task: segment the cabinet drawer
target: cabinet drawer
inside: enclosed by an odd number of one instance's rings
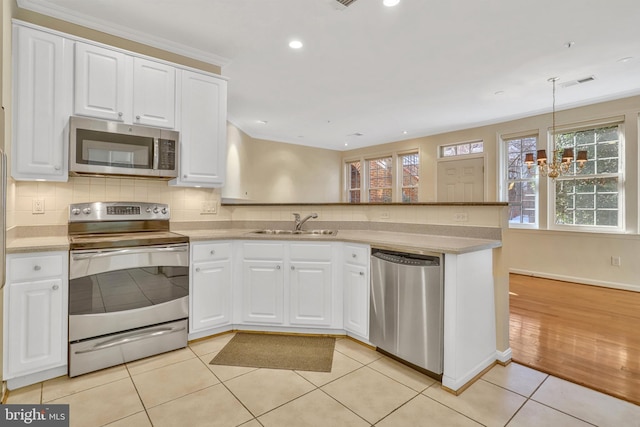
[[[330,261],[332,258],[332,244],[328,243],[321,244],[305,243],[292,243],[290,246],[290,259],[297,261]]]
[[[368,265],[370,253],[369,247],[365,246],[345,245],[343,253],[344,262],[351,264],[364,266]]]
[[[255,243],[244,243],[243,248],[243,258],[246,259],[271,260],[282,260],[284,256],[284,249],[285,245],[280,243],[268,243],[259,242]]]
[[[65,261],[62,254],[55,254],[51,255],[23,256],[10,257],[8,261],[8,281],[13,281],[28,280],[59,276],[63,275],[64,265]]]
[[[197,262],[200,261],[205,261],[226,259],[230,258],[231,252],[231,243],[196,243],[192,245],[192,257],[191,261]]]

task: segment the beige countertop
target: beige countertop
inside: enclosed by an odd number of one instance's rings
[[[239,229],[228,229],[226,230],[171,230],[177,233],[189,236],[191,242],[213,240],[262,240],[307,241],[336,241],[367,244],[377,248],[414,253],[422,253],[429,252],[457,254],[495,248],[502,245],[501,240],[495,240],[445,236],[422,234],[364,230],[339,230],[337,235],[312,235],[308,234],[294,235],[289,234],[279,235],[269,235],[253,233],[253,230]]]
[[[308,241],[335,241],[368,244],[376,248],[400,251],[412,253],[426,253],[430,252],[458,254],[499,247],[503,244],[499,240],[495,240],[410,233],[363,230],[339,230],[337,235],[272,235],[258,234],[246,229],[206,229],[184,230],[177,229],[171,231],[188,236],[191,242],[214,240],[253,240]],[[6,250],[7,254],[45,251],[69,251],[69,243],[66,235],[58,236],[24,237],[8,240]]]

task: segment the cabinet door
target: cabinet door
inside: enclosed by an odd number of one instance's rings
[[[119,52],[83,43],[77,41],[76,45],[75,72],[75,95],[74,110],[75,114],[113,120],[130,122],[131,114],[131,57]]]
[[[309,262],[291,262],[290,267],[290,324],[309,325],[331,326],[332,298],[331,263]]]
[[[137,124],[170,128],[175,128],[175,117],[176,69],[171,66],[140,58],[134,58],[133,97],[133,122]]]
[[[243,260],[242,308],[242,317],[244,322],[252,323],[281,324],[284,322],[284,291],[282,261],[255,261]]]
[[[369,324],[369,280],[366,267],[348,264],[345,264],[343,272],[344,306],[344,327],[346,331],[354,333],[368,340]]]
[[[181,137],[179,178],[171,184],[186,186],[201,186],[218,187],[224,185],[226,170],[226,122],[227,84],[225,80],[189,71],[183,69],[181,88],[181,120],[180,131]]]
[[[66,300],[61,278],[41,281],[8,284],[8,304],[4,305],[8,313],[7,320],[9,324],[5,332],[9,336],[5,339],[7,358],[4,374],[5,379],[40,371],[54,367],[66,365],[67,359],[67,344],[64,332],[66,328]]]
[[[231,310],[232,306],[231,293],[232,286],[231,279],[231,260],[197,263],[193,264],[192,279],[192,288],[190,294],[191,307],[190,314],[190,332],[194,332],[231,323]]]
[[[14,52],[13,99],[14,105],[12,151],[12,176],[17,180],[29,180],[44,179],[54,181],[68,181],[68,140],[67,125],[71,110],[72,80],[72,66],[73,54],[69,51],[72,42],[59,36],[20,26],[14,26]]]

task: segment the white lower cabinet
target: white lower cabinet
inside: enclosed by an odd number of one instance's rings
[[[268,324],[280,325],[284,323],[284,299],[283,260],[243,260],[242,300],[242,320],[247,323]]]
[[[343,267],[342,283],[344,295],[344,329],[348,332],[355,334],[368,341],[369,331],[369,314],[370,294],[369,271],[369,258],[370,248],[365,245],[359,245],[345,244],[343,250],[345,263]]]
[[[68,259],[68,252],[42,252],[38,253],[7,255],[7,278],[4,290],[3,367],[3,378],[11,383],[13,379],[39,373],[56,368],[63,369],[50,377],[66,372],[67,359]],[[20,382],[19,386],[46,379],[45,376],[36,378],[32,381]]]
[[[281,241],[256,240],[251,241],[217,242],[197,242],[191,244],[190,338],[205,336],[202,332],[217,331],[226,326],[254,326],[261,330],[294,330],[298,328],[321,330],[345,330],[363,339],[368,338],[369,306],[369,245],[346,245],[349,251],[348,258],[341,242]]]
[[[216,243],[202,242],[204,243],[193,243],[191,247],[192,264],[190,278],[191,282],[190,297],[190,310],[189,333],[191,334],[206,330],[232,324],[232,271],[231,248],[232,244],[228,242]]]
[[[330,262],[290,262],[290,271],[289,293],[290,303],[290,324],[297,325],[331,326],[332,320],[332,271]]]

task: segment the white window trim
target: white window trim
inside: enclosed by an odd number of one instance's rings
[[[369,160],[373,160],[388,157],[392,157],[392,167],[395,169],[392,173],[392,203],[402,203],[402,182],[401,169],[399,166],[400,156],[408,154],[417,153],[419,158],[419,163],[422,167],[422,156],[419,147],[416,147],[398,151],[374,153],[357,157],[349,157],[343,159],[343,172],[344,178],[342,188],[342,199],[345,203],[349,203],[349,183],[348,164],[359,161],[361,165],[360,199],[362,203],[368,203],[370,186],[369,183]],[[422,176],[422,168],[420,168],[419,176]]]
[[[504,202],[508,203],[508,182],[507,173],[508,169],[507,156],[506,141],[514,139],[519,139],[529,137],[535,137],[538,143],[540,139],[539,130],[534,130],[505,134],[498,134],[497,139],[499,146],[497,151],[500,156],[499,164],[498,187],[500,190],[500,200]],[[540,191],[541,183],[539,174],[535,173],[536,191],[536,199],[535,222],[530,224],[512,223],[507,220],[508,227],[516,229],[540,229],[540,217],[541,203]],[[534,165],[533,167],[538,167]]]
[[[625,130],[624,121],[617,117],[608,120],[606,119],[589,122],[579,123],[574,127],[567,125],[560,127],[556,127],[556,133],[563,132],[561,133],[590,129],[612,125],[617,125],[619,128],[619,139],[620,143],[619,154],[619,172],[610,174],[601,174],[604,176],[619,176],[618,182],[619,200],[618,213],[619,217],[618,226],[565,225],[556,223],[555,182],[549,180],[547,187],[548,225],[549,230],[576,232],[581,233],[591,233],[616,234],[625,233],[626,227],[626,200],[625,187],[624,183],[626,178],[625,169],[626,164],[625,159]],[[547,148],[548,152],[552,152],[552,129],[548,129],[547,142]],[[576,174],[576,178],[580,178],[580,174]]]

